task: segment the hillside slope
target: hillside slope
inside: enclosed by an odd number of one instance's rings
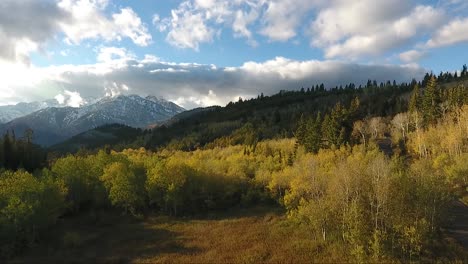
[[[60,142],[73,136],[85,131],[108,124],[121,124],[137,128],[144,128],[151,124],[166,120],[185,110],[174,103],[152,97],[143,98],[135,95],[104,98],[96,103],[78,108],[66,107],[60,108],[54,107],[46,108],[25,116],[16,119],[6,124],[0,126],[0,132],[4,133],[8,130],[14,130],[18,135],[22,135],[27,128],[34,130],[34,141],[44,146],[49,146]]]

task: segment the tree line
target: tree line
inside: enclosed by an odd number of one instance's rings
[[[33,136],[34,134],[32,130],[28,129],[23,136],[24,137],[17,138],[14,131],[7,131],[7,133],[0,138],[0,169],[3,168],[9,170],[25,169],[27,171],[31,172],[44,166],[46,161],[46,153],[41,147],[33,143]]]

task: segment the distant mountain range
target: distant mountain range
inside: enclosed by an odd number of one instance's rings
[[[41,102],[19,103],[15,105],[0,106],[0,124],[9,122],[15,119],[49,107],[61,107],[58,101],[54,99]]]
[[[131,95],[127,96],[121,95],[116,97],[107,97],[93,103],[76,108],[70,107],[61,107],[56,100],[50,100],[45,102],[18,104],[17,105],[0,108],[0,116],[5,120],[14,119],[4,124],[0,125],[0,132],[4,133],[8,130],[14,130],[17,135],[22,135],[26,129],[31,128],[34,132],[34,141],[39,144],[45,146],[49,146],[63,141],[85,131],[108,124],[120,124],[138,128],[144,128],[169,119],[175,115],[186,110],[172,102],[152,96],[144,98],[137,95]]]

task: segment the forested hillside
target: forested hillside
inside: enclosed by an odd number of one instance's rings
[[[233,208],[250,208],[261,205],[281,210],[286,217],[269,232],[285,239],[296,230],[308,237],[304,245],[292,243],[287,254],[298,261],[312,262],[317,259],[330,262],[408,262],[417,261],[466,262],[468,257],[466,249],[448,236],[446,230],[453,224],[450,209],[455,201],[468,202],[468,89],[464,86],[468,73],[465,65],[460,76],[447,73],[436,76],[428,74],[423,81],[400,85],[391,82],[380,84],[371,81],[362,88],[352,84],[327,90],[323,85],[246,100],[196,113],[143,133],[134,142],[117,147],[61,156],[49,155],[48,164],[17,162],[12,167],[11,152],[20,157],[34,153],[34,145],[6,134],[2,144],[2,168],[0,180],[0,255],[4,258],[12,258],[47,240],[48,230],[58,222],[70,222],[84,214],[92,214],[95,223],[103,224],[102,212],[118,212],[147,224],[150,215],[164,215],[180,219],[189,219],[227,211]],[[88,241],[77,233],[66,233],[62,239],[64,247],[85,247],[81,241]],[[178,247],[167,256],[175,262],[178,257],[192,254],[195,258],[204,252]],[[240,262],[275,262],[274,254],[266,250],[260,257],[231,261]],[[137,260],[159,262],[162,253],[156,248],[155,260],[141,255]],[[207,256],[203,261],[216,262],[216,256]]]
[[[220,147],[238,144],[250,144],[267,139],[294,137],[299,124],[306,119],[315,118],[320,113],[320,127],[327,116],[331,117],[334,108],[347,108],[354,107],[353,113],[338,118],[347,118],[340,121],[339,128],[344,127],[345,141],[351,144],[351,135],[353,131],[353,123],[358,120],[374,117],[388,117],[408,111],[409,99],[416,85],[422,97],[426,86],[432,77],[436,78],[437,87],[443,94],[439,95],[448,100],[448,96],[461,98],[468,80],[465,65],[459,74],[441,73],[437,76],[427,73],[423,80],[398,84],[394,81],[388,81],[384,83],[369,80],[366,85],[356,85],[352,83],[344,86],[334,87],[326,89],[324,85],[314,85],[294,91],[283,91],[271,96],[260,95],[256,98],[245,100],[241,98],[236,102],[231,102],[225,107],[212,107],[184,112],[150,130],[133,134],[139,138],[130,144],[127,139],[120,142],[118,150],[130,147],[140,146],[153,150],[166,148],[189,151],[200,148]],[[71,152],[77,149],[72,147],[67,149],[67,145],[74,146],[73,142],[66,141],[60,144],[60,148],[52,147],[52,151]],[[335,109],[335,115],[341,109]],[[90,149],[96,149],[97,145]]]

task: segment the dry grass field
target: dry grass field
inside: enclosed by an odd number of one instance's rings
[[[341,262],[346,259],[346,251],[323,245],[315,240],[311,233],[285,220],[284,213],[274,208],[259,207],[252,209],[236,209],[226,213],[214,214],[200,218],[175,218],[160,216],[148,216],[142,220],[109,213],[100,215],[88,214],[67,220],[66,224],[58,224],[55,229],[51,230],[50,239],[29,251],[26,256],[15,260],[13,263],[165,263],[293,263],[330,262]]]

